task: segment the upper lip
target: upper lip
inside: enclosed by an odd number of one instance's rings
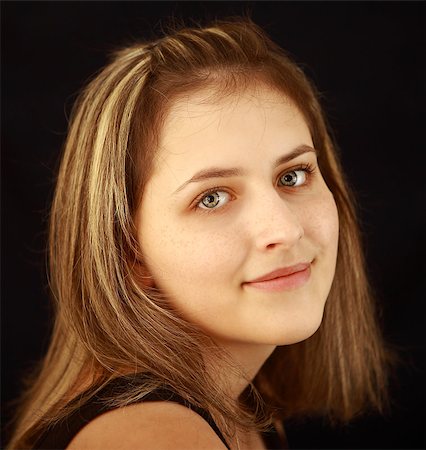
[[[262,276],[252,280],[251,280],[246,283],[250,283],[266,281],[281,277],[287,276],[292,274],[298,272],[305,270],[310,266],[310,261],[305,263],[301,263],[291,266],[277,269]]]

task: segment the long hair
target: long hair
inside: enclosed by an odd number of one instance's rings
[[[165,383],[191,402],[210,411],[225,434],[230,437],[234,426],[263,429],[271,419],[320,414],[334,421],[348,421],[368,407],[382,410],[387,398],[387,370],[390,354],[381,336],[377,315],[367,279],[353,197],[347,184],[320,105],[318,92],[292,59],[249,19],[236,19],[175,30],[154,41],[136,43],[114,52],[111,61],[83,89],[73,109],[51,210],[49,236],[49,277],[55,312],[55,321],[49,350],[33,375],[24,394],[10,448],[30,448],[43,430],[89,399],[91,395],[116,376],[132,373],[146,373],[152,375],[112,401],[122,407]],[[206,358],[225,358],[206,335],[179,316],[159,290],[144,287],[135,268],[143,261],[143,253],[137,244],[134,216],[150,173],[160,131],[168,110],[177,98],[211,86],[218,98],[240,92],[253,84],[262,83],[290,98],[306,119],[317,152],[320,170],[337,204],[340,228],[336,271],[320,328],[311,338],[294,345],[277,347],[250,385],[250,401],[234,404],[206,369]],[[76,393],[81,394],[81,385],[89,389],[78,402],[68,403]]]

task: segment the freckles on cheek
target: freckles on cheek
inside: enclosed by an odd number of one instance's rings
[[[230,255],[235,255],[233,249],[235,246],[235,236],[232,240],[228,238],[222,233],[207,232],[197,234],[191,233],[186,243],[189,252],[186,256],[192,261],[195,269],[195,266],[200,266],[201,271],[209,271],[208,268],[214,268],[218,270],[229,262]]]
[[[338,218],[337,209],[334,200],[331,194],[320,196],[313,200],[310,207],[306,206],[304,210],[305,234],[311,237],[321,246],[328,246],[337,243],[338,237]]]
[[[174,239],[169,242],[169,259],[168,263],[174,271],[178,266],[181,271],[185,273],[185,278],[194,279],[194,277],[201,279],[220,279],[234,271],[235,261],[237,254],[235,235],[231,236],[223,232],[217,232],[204,230],[195,232],[190,226],[178,228],[174,234]]]

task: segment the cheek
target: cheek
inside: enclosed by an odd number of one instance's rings
[[[339,224],[337,208],[333,195],[328,189],[324,189],[309,202],[309,204],[304,206],[300,214],[302,218],[305,236],[317,246],[321,253],[326,253],[332,256],[337,254],[337,248],[339,229]]]
[[[156,221],[159,226],[146,234],[143,246],[149,259],[148,264],[148,269],[154,280],[156,286],[169,297],[170,302],[190,321],[208,326],[202,319],[208,317],[208,322],[213,321],[215,317],[220,318],[229,298],[229,291],[223,286],[232,286],[232,278],[238,266],[235,262],[235,234],[219,232],[195,232],[192,228],[167,225],[163,215],[160,221]],[[161,245],[151,245],[157,241]],[[161,241],[155,239],[161,237]]]
[[[235,234],[222,230],[180,226],[175,224],[179,222],[172,217],[166,218],[164,214],[158,217],[151,216],[150,222],[158,226],[143,229],[145,234],[140,233],[140,241],[145,254],[149,260],[148,267],[157,281],[167,282],[167,285],[173,284],[173,289],[177,279],[179,284],[186,284],[185,289],[201,284],[228,277],[232,274],[235,259],[238,253]]]

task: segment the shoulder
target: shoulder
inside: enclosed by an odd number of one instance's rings
[[[226,448],[218,436],[206,421],[198,414],[186,407],[174,402],[144,402],[113,410],[99,416],[84,427],[73,439],[66,450],[103,450],[114,449],[131,450],[138,449],[157,450],[178,449],[192,450],[213,449],[222,450]]]

